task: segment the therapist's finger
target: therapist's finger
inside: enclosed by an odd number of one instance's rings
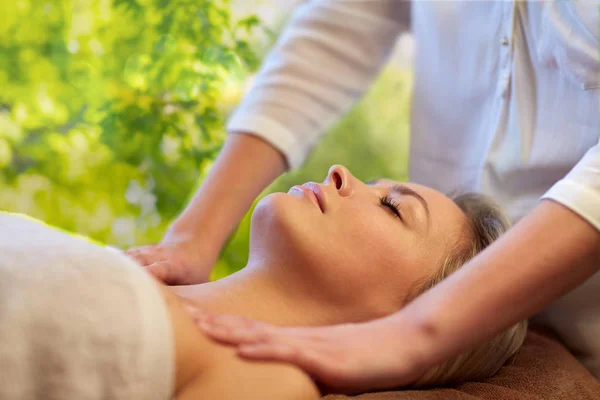
[[[204,314],[203,318],[195,318],[196,325],[207,335],[215,339],[232,344],[264,342],[272,339],[276,337],[289,338],[293,338],[304,340],[310,340],[318,342],[323,341],[323,336],[320,328],[292,327],[281,327],[272,325],[243,317],[237,316],[217,314]]]
[[[263,322],[261,322],[244,317],[235,315],[213,314],[206,322],[214,327],[221,327],[233,329],[260,329],[269,327],[269,325]]]
[[[259,342],[267,340],[274,330],[270,325],[260,322],[236,316],[214,315],[198,321],[197,326],[207,335],[213,339],[218,341],[235,345],[245,343]]]
[[[145,266],[144,268],[157,279],[168,284],[169,279],[170,265],[169,263],[162,261],[158,261],[160,262],[155,262]]]
[[[297,344],[274,342],[267,342],[269,343],[246,344],[238,346],[238,354],[246,358],[254,358],[264,360],[274,360],[286,362],[291,361],[297,362],[299,358],[302,359],[306,358],[306,353],[310,353],[312,358],[316,355],[306,348],[300,349]]]
[[[133,258],[140,264],[143,266],[147,266],[151,264],[155,261],[154,259],[154,255],[150,252],[145,249],[130,249],[125,251],[125,254]]]
[[[284,342],[272,342],[252,344],[245,344],[238,347],[237,355],[247,359],[266,361],[274,361],[288,363],[295,365],[307,372],[311,375],[323,378],[327,381],[331,379],[339,379],[344,373],[343,369],[344,361],[341,357],[337,357],[329,351],[327,347],[311,341],[303,340],[292,340]]]
[[[183,308],[188,314],[192,319],[195,325],[197,325],[203,320],[208,318],[215,314],[207,309],[201,307],[195,302],[190,300],[184,299],[181,304]]]

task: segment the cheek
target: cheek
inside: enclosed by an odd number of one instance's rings
[[[404,303],[405,298],[414,283],[427,275],[426,248],[419,242],[419,236],[405,227],[392,225],[400,223],[384,213],[379,216],[375,211],[357,209],[352,211],[348,210],[338,217],[331,219],[326,225],[326,230],[321,232],[323,241],[327,243],[329,251],[322,260],[326,260],[327,270],[331,285],[339,293],[339,297],[347,299],[353,303],[363,316],[370,318],[378,318],[399,310]]]
[[[366,210],[357,210],[353,212],[347,212],[336,227],[338,231],[335,235],[347,249],[352,249],[353,255],[376,260],[383,264],[398,263],[398,261],[409,261],[417,256],[418,240],[414,233],[402,226],[398,221],[382,212],[366,212]]]
[[[367,285],[382,287],[386,285],[393,291],[396,287],[401,291],[405,287],[421,277],[426,254],[417,234],[403,226],[399,226],[400,222],[382,212],[361,210],[357,209],[345,214],[334,227],[337,232],[329,233],[328,237],[335,238],[336,247],[341,249],[339,256],[349,268],[344,272],[350,277]]]

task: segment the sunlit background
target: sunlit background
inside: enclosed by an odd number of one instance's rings
[[[194,0],[15,0],[0,4],[0,210],[24,213],[61,228],[122,248],[158,242],[171,220],[177,216],[209,170],[226,137],[224,126],[228,116],[252,84],[252,78],[299,0]],[[412,41],[409,36],[402,36],[387,67],[368,95],[326,135],[303,168],[280,177],[265,193],[286,190],[293,184],[311,180],[322,181],[330,164],[342,163],[363,180],[381,176],[406,179]],[[249,216],[245,217],[215,267],[215,278],[244,267],[248,249]]]

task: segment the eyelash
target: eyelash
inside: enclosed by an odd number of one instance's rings
[[[396,216],[398,218],[402,221],[404,221],[402,214],[397,203],[393,201],[390,197],[386,195],[380,198],[380,204],[385,207],[389,208]]]

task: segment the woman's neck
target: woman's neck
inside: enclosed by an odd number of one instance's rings
[[[240,271],[218,281],[197,285],[170,287],[176,294],[194,302],[208,311],[226,314],[237,315],[282,326],[311,326],[338,323],[343,321],[339,319],[342,314],[339,309],[329,307],[320,294],[304,277],[294,273],[294,268],[279,268],[268,265],[255,263],[248,265]]]

